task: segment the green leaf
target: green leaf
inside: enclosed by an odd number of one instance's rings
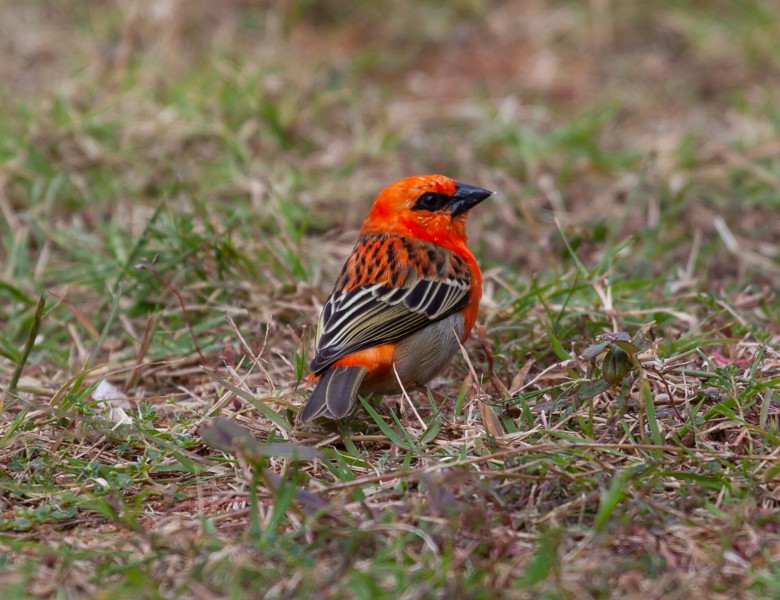
[[[586,359],[590,359],[594,358],[600,354],[610,345],[610,341],[604,341],[599,343],[591,345],[582,352],[581,356]]]
[[[38,332],[44,315],[45,301],[45,296],[40,296],[31,327],[20,358],[12,375],[7,390],[12,393],[16,390],[17,385],[23,369],[35,343]]]
[[[442,426],[442,421],[441,416],[437,415],[428,426],[428,427],[422,435],[419,440],[419,445],[426,445],[435,439]]]
[[[605,381],[614,386],[619,386],[624,380],[633,367],[635,363],[626,351],[614,344],[604,358],[602,365],[602,375]]]
[[[254,436],[250,431],[231,420],[223,417],[217,417],[210,422],[202,426],[199,431],[201,437],[206,445],[224,452],[233,453],[239,448],[252,451],[258,447],[258,442]]]
[[[523,573],[518,582],[521,587],[531,587],[547,579],[549,575],[558,564],[557,550],[562,536],[560,530],[549,530],[541,532],[539,543],[533,556],[528,563]]]
[[[767,389],[764,394],[762,402],[760,408],[759,421],[759,425],[761,429],[766,430],[767,426],[769,411],[770,407],[772,404],[774,394],[774,390],[770,389]]]
[[[719,477],[702,475],[697,473],[685,472],[659,471],[658,474],[659,477],[668,477],[685,481],[693,481],[706,488],[718,491],[725,487],[731,491],[731,485],[726,477]]]
[[[246,401],[256,408],[262,414],[288,433],[292,431],[292,427],[282,414],[275,411],[263,402],[258,400],[248,392],[219,377],[215,372],[205,367],[201,367],[210,377],[221,385]]]
[[[272,541],[276,536],[276,532],[291,506],[292,502],[296,495],[297,487],[295,481],[288,481],[286,477],[280,477],[277,483],[276,491],[274,495],[274,503],[270,519],[266,528],[262,533],[260,541],[261,545],[266,545]]]
[[[550,341],[551,347],[553,351],[560,360],[564,361],[570,359],[571,357],[567,351],[563,347],[560,341],[556,336],[551,329],[548,329],[547,334]]]
[[[396,445],[407,450],[414,450],[414,446],[401,439],[398,435],[376,411],[371,404],[372,403],[361,396],[358,396],[359,400],[382,432],[384,434]]]
[[[578,388],[576,393],[577,397],[584,400],[592,398],[605,391],[610,388],[610,383],[602,379],[598,379],[585,383]]]
[[[651,388],[649,382],[643,378],[640,385],[643,398],[646,417],[653,439],[655,445],[663,445],[663,437],[656,417],[654,400]]]
[[[764,481],[768,483],[771,482],[780,475],[780,462],[776,462],[771,468],[767,469],[764,475]]]
[[[631,336],[625,332],[612,332],[601,335],[600,337],[605,340],[612,342],[628,342],[631,340]]]
[[[594,519],[593,528],[597,533],[603,530],[615,509],[618,505],[625,497],[625,486],[629,478],[629,470],[617,471],[613,477],[609,488],[601,490],[599,508]]]
[[[620,348],[628,354],[632,356],[640,352],[641,348],[631,342],[627,341],[619,340],[614,341],[614,345]]]
[[[231,420],[223,417],[217,417],[208,424],[201,427],[200,434],[207,445],[225,452],[244,454],[250,462],[257,462],[260,457],[282,457],[297,460],[311,460],[324,457],[323,453],[316,449],[303,445],[284,442],[275,442],[260,444],[250,431]]]
[[[6,291],[9,296],[16,300],[28,305],[34,304],[35,300],[20,289],[7,281],[0,279],[0,292]]]

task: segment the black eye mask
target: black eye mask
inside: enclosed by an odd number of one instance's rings
[[[448,205],[452,197],[442,193],[426,192],[421,195],[416,201],[411,210],[420,210],[435,211],[440,210]]]

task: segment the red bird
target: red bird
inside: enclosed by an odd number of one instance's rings
[[[311,363],[309,382],[318,381],[314,391],[297,418],[301,424],[320,417],[339,420],[353,412],[358,394],[365,396],[400,393],[399,378],[404,387],[427,383],[448,364],[475,324],[482,291],[482,275],[474,256],[467,245],[466,226],[468,211],[494,192],[457,182],[441,174],[406,177],[382,190],[363,224],[358,240],[319,316],[315,355]]]

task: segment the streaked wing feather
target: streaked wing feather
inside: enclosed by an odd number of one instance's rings
[[[316,354],[311,364],[312,371],[319,374],[336,361],[357,351],[402,339],[431,323],[439,320],[462,308],[468,301],[470,279],[467,271],[459,277],[448,276],[436,279],[424,278],[408,281],[408,287],[392,287],[382,284],[362,286],[346,291],[334,291],[322,311],[319,323]]]

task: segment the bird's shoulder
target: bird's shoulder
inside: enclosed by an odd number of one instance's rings
[[[470,277],[469,263],[460,255],[434,243],[398,234],[376,233],[368,233],[360,236],[344,266],[333,291],[348,291],[358,288],[378,284],[382,284],[392,288],[409,287],[422,280],[451,280],[468,281]]]

